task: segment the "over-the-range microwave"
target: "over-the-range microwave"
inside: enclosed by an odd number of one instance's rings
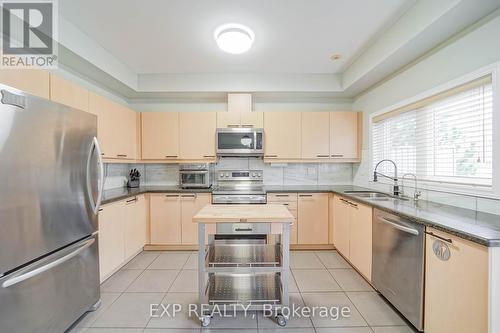
[[[217,156],[262,156],[264,152],[264,129],[248,128],[219,128],[216,132],[216,138]]]

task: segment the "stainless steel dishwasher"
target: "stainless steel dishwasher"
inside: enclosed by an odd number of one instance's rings
[[[424,265],[425,235],[425,227],[387,212],[375,209],[373,220],[373,243],[372,282],[376,289],[419,330],[423,330]]]

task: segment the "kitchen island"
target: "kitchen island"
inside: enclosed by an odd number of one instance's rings
[[[193,218],[193,222],[198,224],[198,287],[200,307],[204,310],[200,317],[203,326],[210,325],[211,311],[229,308],[239,311],[256,310],[271,310],[280,326],[286,326],[286,319],[281,310],[289,305],[289,241],[290,227],[296,220],[285,206],[277,204],[221,205],[205,205]],[[208,244],[206,244],[206,225],[215,225],[215,233],[208,235]]]

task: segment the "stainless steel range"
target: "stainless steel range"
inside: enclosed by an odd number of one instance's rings
[[[221,170],[217,172],[218,186],[213,190],[212,201],[215,204],[264,204],[267,202],[266,198],[266,194],[263,183],[263,170]]]

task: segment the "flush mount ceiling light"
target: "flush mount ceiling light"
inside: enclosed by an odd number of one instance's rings
[[[245,26],[240,24],[230,23],[219,26],[214,32],[214,37],[216,41],[219,48],[224,51],[228,53],[235,54],[240,54],[248,51],[251,47],[254,41],[255,35],[252,30]]]

